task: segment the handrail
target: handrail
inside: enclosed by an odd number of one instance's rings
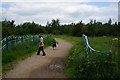
[[[12,44],[12,42],[18,42],[16,41],[24,42],[24,41],[29,39],[32,43],[33,42],[38,39],[35,39],[39,36],[37,35],[28,35],[16,36],[12,36],[14,35],[6,37],[4,39],[0,41],[0,46],[1,44],[0,50],[1,50],[8,47],[8,45]],[[45,38],[49,36],[46,35],[42,35],[44,39]]]
[[[36,40],[35,38],[39,35],[30,35],[16,36],[12,36],[14,35],[6,37],[4,39],[0,41],[0,46],[1,44],[0,50],[4,49],[5,48],[13,42],[21,41],[22,42],[28,38],[31,38],[31,40],[33,43],[35,39]]]
[[[96,50],[89,45],[88,39],[86,35],[84,34],[83,33],[82,37],[85,44],[86,50],[86,55],[87,57],[89,52],[92,53],[93,52],[104,53],[108,54],[111,53],[111,49],[110,51],[102,51]]]

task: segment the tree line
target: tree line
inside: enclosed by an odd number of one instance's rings
[[[48,22],[47,21],[46,26],[43,26],[39,24],[37,24],[34,22],[26,22],[22,24],[18,25],[16,25],[14,20],[8,21],[10,20],[5,20],[0,22],[1,24],[2,22],[2,36],[3,38],[11,35],[21,35],[36,34],[44,33],[47,34],[54,34],[67,35],[78,36],[82,36],[82,34],[85,34],[89,36],[120,36],[120,22],[118,22],[112,23],[112,20],[110,19],[109,18],[108,22],[103,24],[104,23],[94,20],[90,20],[90,22],[86,24],[81,21],[77,23],[66,24],[62,25],[60,24],[60,20],[58,19],[54,19],[50,22]]]

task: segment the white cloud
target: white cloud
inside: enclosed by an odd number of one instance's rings
[[[120,0],[2,0],[2,2],[118,2]]]
[[[116,15],[117,17],[117,5],[114,5],[112,4],[108,6],[99,7],[94,5],[90,5],[83,3],[85,4],[77,3],[54,3],[50,2],[52,3],[34,2],[35,3],[31,2],[27,3],[28,2],[18,2],[14,3],[11,3],[10,7],[8,8],[2,8],[2,11],[3,17],[1,18],[5,19],[5,18],[9,20],[15,20],[16,24],[18,24],[28,21],[34,21],[41,24],[45,25],[47,21],[49,21],[53,19],[59,18],[62,24],[63,23],[70,23],[82,20],[86,23],[87,21],[88,23],[88,20],[92,18],[95,19],[103,21],[107,21],[110,18],[115,18],[115,20],[117,20]],[[102,16],[104,17],[101,17]]]

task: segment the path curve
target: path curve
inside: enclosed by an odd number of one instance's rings
[[[41,51],[41,55],[38,55],[34,54],[30,57],[29,57],[26,59],[22,61],[18,62],[18,64],[13,68],[15,69],[11,70],[7,73],[6,74],[5,78],[65,78],[64,74],[63,73],[65,59],[68,53],[72,46],[73,45],[65,40],[61,39],[55,39],[58,41],[58,45],[56,49],[54,50],[50,47],[46,48],[45,51],[47,55],[46,56],[42,56],[42,52]]]

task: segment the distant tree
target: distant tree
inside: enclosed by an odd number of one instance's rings
[[[108,21],[108,24],[111,25],[112,23],[111,17]]]
[[[60,24],[59,19],[55,19],[57,20],[53,19],[51,23],[48,24],[47,22],[47,25],[46,25],[51,32],[48,33],[59,34],[60,33],[60,29],[59,31],[60,27]]]
[[[82,21],[79,22],[74,25],[74,27],[72,31],[72,35],[75,36],[82,36],[82,28],[84,24],[83,25]]]
[[[14,34],[15,33],[14,29],[15,27],[13,19],[12,21],[7,21],[6,18],[3,22],[2,20],[2,36],[3,38]]]
[[[82,36],[82,34],[85,34],[89,36],[120,36],[120,22],[116,23],[118,22],[112,23],[111,17],[106,24],[105,22],[104,24],[101,22],[99,22],[95,20],[90,20],[90,22],[86,24],[85,24],[81,21],[77,23],[73,23],[69,24],[60,25],[60,23],[59,19],[54,19],[50,22],[47,22],[46,26],[43,26],[39,24],[37,24],[34,22],[30,23],[32,22],[26,22],[22,24],[16,26],[14,23],[16,22],[13,20],[9,21],[5,20],[1,22],[2,24],[2,36],[3,38],[11,35],[21,35],[36,34],[42,33],[55,34],[62,34],[69,35],[78,36]]]

